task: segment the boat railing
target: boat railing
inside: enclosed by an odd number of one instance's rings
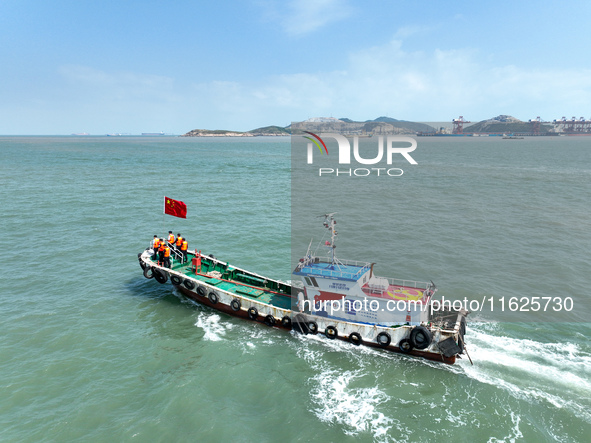
[[[328,277],[336,277],[349,279],[353,280],[357,280],[365,271],[369,269],[369,267],[366,269],[361,267],[358,272],[354,273],[345,271],[334,270],[311,268],[313,270],[309,273],[312,275],[318,275]]]
[[[166,240],[166,244],[169,246],[171,253],[171,259],[176,260],[181,264],[183,256],[182,252],[178,251],[175,249],[174,245],[167,241]],[[149,248],[150,249],[154,250],[152,243],[151,245],[150,243]]]
[[[428,282],[423,282],[407,280],[400,279],[394,278],[387,278],[390,285],[396,286],[409,287],[424,290],[430,289],[432,286],[432,284]]]
[[[359,278],[370,269],[371,265],[367,262],[348,260],[337,260],[337,262],[333,264],[333,269],[323,269],[311,266],[318,263],[326,264],[331,264],[331,262],[321,258],[309,255],[303,258],[297,266],[295,271],[302,271],[309,266],[309,268],[306,273],[319,276],[343,278],[354,280]],[[354,266],[359,268],[356,272],[352,272],[349,270],[343,270],[338,267],[341,266]]]
[[[182,262],[183,255],[181,251],[176,250],[176,249],[171,243],[167,241],[167,243],[170,248],[171,252],[174,257],[173,258],[180,262]]]

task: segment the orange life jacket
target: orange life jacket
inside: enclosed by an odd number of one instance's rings
[[[158,238],[155,238],[153,241],[153,248],[156,249],[160,246],[160,242]]]
[[[185,240],[183,240],[181,248],[182,251],[186,251],[188,247],[188,242]]]
[[[170,256],[170,249],[167,245],[164,249],[164,257],[167,258]]]
[[[159,247],[158,251],[164,251],[165,249],[164,243],[161,243]]]
[[[176,240],[176,244],[177,248],[179,246],[181,246],[183,239],[180,235]]]
[[[172,244],[175,240],[175,238],[173,234],[170,234],[168,238],[168,242]]]

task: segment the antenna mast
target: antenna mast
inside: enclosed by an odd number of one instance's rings
[[[330,254],[331,256],[331,264],[334,265],[336,260],[335,257],[335,250],[336,246],[335,243],[337,232],[335,229],[336,222],[333,217],[334,213],[324,214],[325,219],[324,220],[324,227],[328,229],[331,235],[331,240],[326,242],[326,246],[331,248]]]

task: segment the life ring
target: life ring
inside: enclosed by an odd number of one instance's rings
[[[218,295],[214,292],[213,291],[209,293],[208,296],[209,301],[213,304],[217,304],[219,300],[219,299]]]
[[[410,341],[413,347],[419,349],[424,349],[428,347],[431,343],[432,339],[432,335],[430,331],[426,327],[422,326],[416,326],[411,332],[410,337]]]
[[[258,311],[256,307],[250,307],[247,312],[248,312],[248,317],[252,320],[256,320],[258,316]]]
[[[308,330],[310,334],[316,335],[318,332],[318,326],[316,322],[312,321],[311,321],[307,323]]]
[[[391,337],[389,333],[385,332],[381,332],[377,335],[376,340],[379,345],[383,347],[387,347],[391,342]]]
[[[240,300],[235,298],[231,301],[230,305],[233,311],[240,311],[241,307],[241,302]]]
[[[154,275],[152,267],[147,266],[144,270],[143,273],[144,276],[148,279],[150,279],[154,277]]]
[[[291,318],[290,317],[286,315],[287,316],[282,317],[281,322],[282,326],[286,328],[291,328],[292,322]]]
[[[328,326],[327,328],[326,326],[325,333],[326,337],[330,339],[334,339],[338,337],[338,331],[336,327],[334,326]]]
[[[401,351],[405,353],[409,353],[413,348],[413,346],[410,340],[408,339],[402,339],[399,343],[399,345],[398,345]]]
[[[206,297],[206,291],[204,287],[203,286],[199,286],[197,289],[198,294],[204,297],[205,295]]]
[[[195,283],[189,279],[185,279],[183,282],[184,286],[188,289],[190,290],[194,289],[195,285]]]
[[[363,342],[362,338],[360,334],[356,332],[352,332],[349,336],[349,341],[353,344],[357,346],[363,343]]]
[[[274,316],[270,314],[265,317],[264,323],[269,326],[274,326],[276,322],[276,320]]]
[[[177,275],[174,275],[174,274],[170,276],[171,283],[178,286],[179,285],[182,283],[182,278]]]

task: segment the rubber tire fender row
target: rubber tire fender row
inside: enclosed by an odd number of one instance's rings
[[[338,336],[338,331],[336,327],[334,326],[327,326],[325,330],[325,336],[330,339],[336,339]]]
[[[143,272],[143,274],[147,279],[151,279],[154,277],[153,268],[147,265]]]
[[[168,280],[168,273],[157,268],[153,268],[153,271],[154,279],[158,282],[162,284],[166,283]]]
[[[195,283],[189,279],[185,279],[183,282],[183,284],[187,289],[191,290],[195,288]]]
[[[238,299],[236,298],[231,301],[230,305],[233,311],[237,311],[236,312],[241,310],[241,301]]]
[[[356,332],[352,332],[348,337],[349,341],[350,342],[355,345],[358,346],[363,343],[363,342],[362,338],[360,334]]]
[[[427,348],[431,344],[432,340],[432,335],[430,331],[426,327],[422,326],[417,326],[413,328],[410,334],[410,341],[413,347],[421,350]]]
[[[377,335],[376,339],[377,343],[382,347],[386,347],[390,345],[391,341],[391,337],[389,333],[385,332],[381,332]]]

